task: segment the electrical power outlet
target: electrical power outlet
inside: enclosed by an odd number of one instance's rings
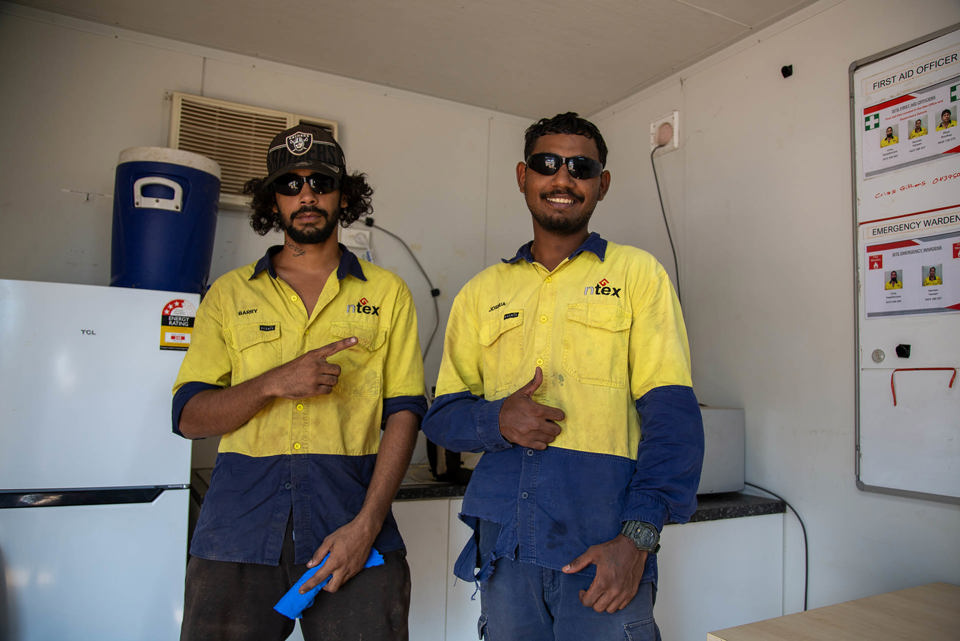
[[[666,152],[678,149],[680,145],[679,130],[679,112],[675,110],[669,114],[653,121],[650,125],[650,144],[652,150],[663,144],[661,152]]]

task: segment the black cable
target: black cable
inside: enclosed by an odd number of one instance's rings
[[[423,353],[423,358],[425,362],[439,326],[439,310],[437,298],[440,294],[440,290],[435,287],[424,269],[414,253],[403,239],[388,230],[376,225],[372,217],[368,217],[364,219],[365,225],[383,232],[400,242],[412,258],[424,277],[429,287],[435,312],[435,323]]]
[[[745,482],[745,485],[758,489],[771,495],[782,501],[796,516],[801,526],[803,535],[804,547],[804,590],[803,611],[807,611],[808,607],[808,579],[809,573],[808,552],[807,535],[805,526],[803,520],[793,506],[782,497],[775,493],[767,489],[749,482]]]
[[[662,198],[661,191],[658,179],[656,166],[654,162],[654,155],[656,151],[667,145],[660,145],[651,150],[650,159],[656,186],[661,210],[672,252],[675,267],[676,281],[676,286],[678,301],[682,303],[680,280],[680,276],[677,258],[677,254],[674,245]]]

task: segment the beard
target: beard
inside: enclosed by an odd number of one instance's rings
[[[320,244],[326,242],[331,236],[339,220],[340,210],[337,206],[332,215],[324,209],[305,205],[292,214],[288,223],[281,219],[281,227],[288,238],[300,244]],[[325,219],[324,224],[319,227],[311,225],[300,229],[293,224],[299,215],[307,212],[322,215]]]
[[[532,215],[542,229],[560,235],[574,235],[587,228],[594,209],[581,211],[577,217],[568,217],[561,214],[552,212],[548,213],[534,207],[530,207]],[[541,194],[541,199],[554,195],[566,195],[581,203],[583,202],[583,198],[567,190],[560,190]]]

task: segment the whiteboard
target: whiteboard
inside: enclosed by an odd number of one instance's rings
[[[936,33],[850,64],[850,82],[855,266],[857,406],[856,445],[856,476],[859,489],[960,504],[960,382],[956,373],[960,363],[960,123],[960,25],[954,25]]]

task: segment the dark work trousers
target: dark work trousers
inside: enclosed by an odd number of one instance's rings
[[[294,621],[276,612],[272,607],[307,569],[305,564],[295,565],[291,525],[288,525],[279,566],[214,561],[191,557],[187,567],[184,617],[180,641],[280,641],[287,638],[294,630]],[[409,568],[403,550],[384,553],[384,565],[362,570],[335,593],[320,591],[312,605],[304,611],[300,623],[304,641],[408,641],[408,617],[411,585]]]

